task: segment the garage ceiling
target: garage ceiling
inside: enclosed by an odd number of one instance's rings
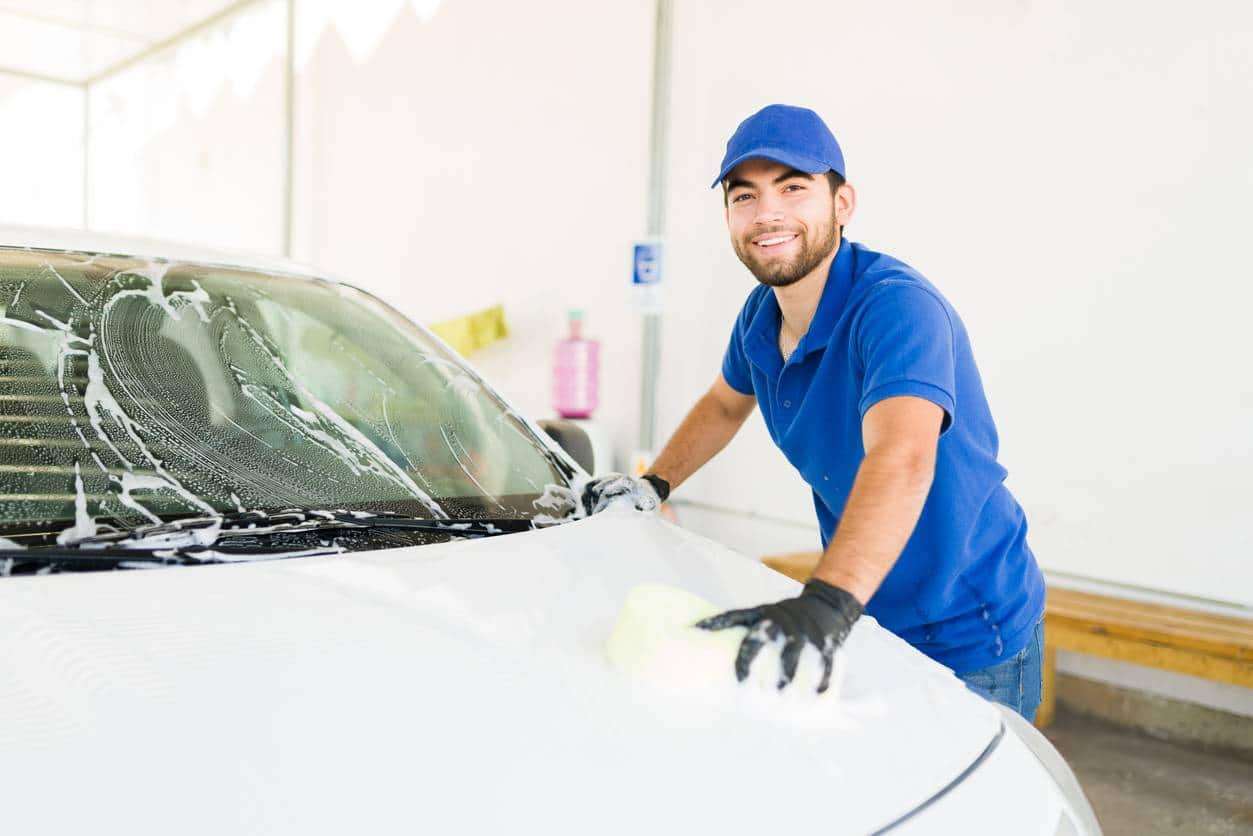
[[[207,22],[225,16],[237,8],[251,4],[255,0],[0,0],[0,71],[77,85],[85,84],[109,74]]]

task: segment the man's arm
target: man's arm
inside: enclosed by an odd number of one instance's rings
[[[945,409],[921,397],[904,395],[885,398],[866,410],[862,423],[864,456],[835,534],[812,577],[798,597],[746,609],[728,611],[697,623],[697,627],[714,630],[741,627],[749,629],[740,645],[735,664],[736,677],[743,682],[760,650],[776,639],[782,639],[779,689],[793,680],[804,645],[813,644],[821,653],[824,668],[818,692],[827,690],[832,670],[834,652],[844,641],[864,607],[893,566],[915,528],[933,481],[938,439]]]
[[[676,488],[726,446],[756,406],[756,397],[743,394],[732,388],[720,374],[712,387],[692,408],[672,435],[657,458],[649,472],[665,480],[672,490]]]
[[[865,453],[836,531],[813,576],[852,594],[864,606],[894,565],[917,523],[933,482],[938,440],[945,409],[923,398],[911,396],[886,397],[865,412],[862,427]]]

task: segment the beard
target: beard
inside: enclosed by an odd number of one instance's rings
[[[732,239],[733,248],[737,256],[759,282],[771,287],[785,287],[798,281],[809,274],[829,256],[838,244],[839,232],[833,216],[828,223],[814,230],[815,236],[812,241],[804,231],[782,228],[754,231],[751,236],[740,240]],[[774,232],[786,233],[795,232],[802,243],[800,252],[788,259],[775,257],[765,261],[761,261],[751,238]]]

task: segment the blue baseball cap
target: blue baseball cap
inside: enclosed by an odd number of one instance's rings
[[[811,109],[779,104],[771,104],[742,121],[728,142],[720,172],[710,188],[716,187],[737,165],[750,158],[766,158],[811,174],[824,173],[828,170],[834,170],[842,177],[846,176],[842,152],[834,136],[820,117]]]

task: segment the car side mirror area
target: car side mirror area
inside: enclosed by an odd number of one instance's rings
[[[595,460],[592,441],[585,430],[572,421],[561,419],[542,419],[536,423],[568,454],[589,474],[594,473]]]

